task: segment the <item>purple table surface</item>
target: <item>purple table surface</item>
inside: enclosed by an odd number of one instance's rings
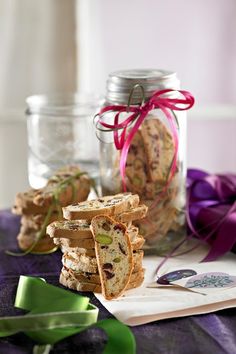
[[[131,328],[135,336],[137,345],[137,354],[181,354],[185,353],[190,354],[231,354],[236,353],[236,309],[229,309],[210,314],[194,316],[176,319],[165,320]],[[0,316],[16,315],[17,311],[14,307],[14,299],[18,282],[19,275],[27,275],[44,277],[50,283],[60,287],[58,280],[61,267],[61,252],[59,251],[50,255],[28,255],[21,258],[9,256],[4,253],[6,249],[13,250],[17,249],[16,236],[19,230],[19,217],[13,215],[8,211],[0,211]],[[84,332],[66,339],[56,344],[50,353],[69,353],[84,354],[101,353],[106,341],[105,335],[99,329],[91,329]],[[10,353],[19,354],[32,353],[34,342],[23,334],[21,333],[13,336],[0,339],[0,354]],[[90,297],[92,303],[100,308],[99,319],[113,317],[98,301],[92,293],[81,293]]]

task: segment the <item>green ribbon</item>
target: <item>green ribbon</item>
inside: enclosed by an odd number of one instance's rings
[[[46,283],[44,279],[40,278],[25,276],[20,276],[16,295],[15,304],[16,307],[29,311],[26,315],[6,317],[0,317],[0,337],[10,336],[19,332],[23,332],[28,336],[40,344],[34,347],[33,354],[48,354],[53,344],[67,337],[78,333],[89,328],[94,327],[103,329],[108,337],[108,341],[104,349],[103,354],[135,354],[135,340],[133,335],[129,328],[117,320],[111,319],[103,320],[97,322],[98,312],[98,308],[90,303],[88,297],[81,296],[71,292]]]

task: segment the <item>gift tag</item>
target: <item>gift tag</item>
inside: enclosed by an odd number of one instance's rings
[[[148,285],[148,287],[156,288],[160,288],[162,286],[168,286],[173,289],[178,288],[183,290],[190,291],[203,295],[213,294],[213,293],[226,290],[231,288],[236,287],[236,267],[231,266],[235,263],[235,255],[230,255],[228,262],[221,260],[210,262],[191,263],[186,267],[182,269],[173,269],[173,271],[167,273],[158,278],[156,281]]]
[[[228,288],[236,286],[236,276],[231,275],[227,273],[221,272],[206,272],[208,273],[204,273],[196,275],[192,277],[187,281],[185,285],[187,288],[196,289],[203,289],[209,288],[213,289],[220,288],[220,289],[224,288]]]
[[[198,274],[197,273],[196,271],[191,269],[180,269],[182,270],[178,270],[167,273],[157,279],[156,282],[151,283],[146,287],[151,288],[160,288],[161,286],[165,286],[167,285],[173,288],[178,288],[182,290],[194,292],[196,292],[195,290],[191,289],[188,287],[177,284],[176,281],[189,277],[191,277]],[[197,293],[201,294],[202,295],[206,295],[198,290]]]

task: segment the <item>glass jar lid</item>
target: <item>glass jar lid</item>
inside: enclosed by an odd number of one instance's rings
[[[109,75],[107,82],[107,93],[106,97],[107,101],[114,103],[120,104],[124,104],[128,101],[130,93],[134,85],[138,84],[142,86],[145,94],[145,98],[149,98],[155,91],[165,89],[180,89],[180,82],[175,72],[163,70],[155,69],[133,69],[131,70],[125,70],[113,72]],[[138,88],[133,92],[132,99],[132,104],[139,104],[142,100],[142,92]]]

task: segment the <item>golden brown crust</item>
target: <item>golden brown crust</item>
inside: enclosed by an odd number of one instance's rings
[[[148,209],[148,208],[146,205],[142,204],[137,207],[132,209],[133,210],[126,211],[120,214],[114,216],[114,219],[122,223],[127,223],[144,218],[146,216]]]
[[[90,220],[94,217],[98,215],[106,215],[111,216],[119,214],[130,209],[138,206],[139,202],[139,196],[135,194],[127,193],[122,193],[112,196],[106,196],[101,198],[80,203],[76,203],[63,208],[63,215],[65,219],[72,220],[79,220],[83,219]]]
[[[53,249],[55,249],[55,245],[50,238],[46,235],[41,239],[40,239],[32,251],[33,252],[47,252]],[[35,240],[35,238],[27,237],[25,235],[19,234],[17,237],[18,244],[20,249],[24,251],[28,250],[33,244]]]
[[[61,238],[66,238],[78,240],[83,239],[93,239],[92,233],[90,229],[90,223],[85,220],[65,220],[61,221],[56,221],[47,226],[47,233],[50,237]]]
[[[55,245],[69,247],[71,248],[76,247],[88,249],[94,249],[94,242],[93,238],[89,239],[75,239],[77,240],[66,238],[53,238],[53,241]]]
[[[73,182],[73,186],[69,183],[59,194],[58,198],[60,206],[65,206],[73,201],[73,199],[79,202],[86,200],[90,191],[90,180],[86,175],[82,175],[81,177],[75,178]],[[50,184],[35,193],[35,195],[32,202],[36,205],[48,208],[51,205],[53,197],[53,193],[58,186],[58,185],[62,181],[58,181],[60,182],[54,184]],[[64,179],[70,177],[70,175]],[[75,195],[73,194],[75,190]]]

